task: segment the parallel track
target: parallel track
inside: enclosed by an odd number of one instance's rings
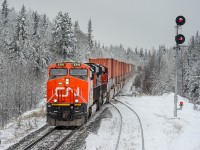
[[[145,150],[144,141],[144,136],[143,132],[142,123],[140,118],[138,114],[130,107],[124,103],[120,101],[115,98],[114,99],[114,100],[122,104],[131,110],[137,117],[140,124],[140,128],[142,140],[142,150]]]
[[[110,102],[108,103],[111,104],[118,112],[120,116],[120,121],[121,119],[120,124],[120,130],[118,135],[117,142],[115,149],[116,150],[118,150],[119,143],[121,135],[122,127],[122,115],[118,108],[113,104]]]

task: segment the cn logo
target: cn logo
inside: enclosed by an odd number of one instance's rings
[[[61,96],[64,97],[68,97],[69,93],[69,92],[73,92],[74,94],[74,96],[79,96],[79,92],[80,90],[78,86],[76,91],[74,91],[69,87],[67,88],[66,89],[66,94]],[[56,95],[58,98],[58,92],[59,90],[63,90],[66,88],[62,87],[57,87],[55,90]]]

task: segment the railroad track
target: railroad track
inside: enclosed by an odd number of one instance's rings
[[[120,101],[115,98],[113,99],[116,100],[112,102],[112,100],[110,103],[119,113],[121,121],[120,125],[120,129],[118,137],[116,146],[115,150],[118,150],[119,149],[119,145],[122,132],[123,126],[123,119],[122,115],[123,116],[119,108],[116,103],[116,102],[121,104],[125,106],[127,108],[132,112],[134,113],[137,118],[138,122],[139,122],[140,130],[141,138],[142,150],[145,150],[144,142],[144,138],[142,124],[139,116],[132,108]]]
[[[115,105],[110,102],[109,103],[116,109],[120,116],[120,128],[117,140],[117,144],[116,145],[115,150],[118,150],[118,148],[121,136],[122,128],[123,124],[122,122],[122,118],[123,120],[122,115],[120,111]]]
[[[34,135],[29,135],[24,139],[8,149],[9,150],[36,150],[40,149],[45,150],[56,150],[65,142],[75,133],[79,130],[82,126],[81,127],[73,128],[56,128],[58,127],[49,128],[49,130],[45,132],[38,132],[37,131],[38,135],[36,138]],[[40,130],[42,130],[41,128]],[[46,125],[45,126],[46,128]]]
[[[15,144],[9,147],[7,150],[20,150],[22,149],[37,139],[39,139],[37,138],[41,136],[39,135],[43,135],[50,131],[52,128],[53,127],[51,127],[47,124],[46,124],[37,130],[33,132],[26,136]]]
[[[24,150],[31,150],[29,149],[34,150],[42,149],[49,150],[55,150],[57,149],[65,142],[76,132],[78,131],[80,127],[73,129],[67,129],[63,128],[65,129],[54,128],[44,135],[23,149]]]
[[[46,125],[44,126],[33,134],[31,134],[27,136],[22,140],[17,143],[8,149],[9,150],[36,150],[40,149],[44,150],[48,149],[49,150],[55,150],[59,149],[66,144],[63,144],[68,142],[66,141],[70,141],[72,136],[75,134],[76,138],[78,138],[78,136],[76,136],[85,132],[88,130],[88,125],[84,124],[82,126],[75,128],[57,128]],[[101,113],[102,113],[106,110],[104,109]],[[76,131],[81,131],[80,133]],[[76,134],[77,132],[77,135]]]

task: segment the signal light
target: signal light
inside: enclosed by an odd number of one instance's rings
[[[176,19],[176,24],[180,26],[186,23],[184,22],[186,21],[184,17],[182,16],[178,16]]]
[[[176,43],[179,44],[183,44],[185,42],[185,38],[184,35],[180,34],[178,34],[175,38]]]
[[[182,110],[183,106],[183,102],[181,101],[179,105],[180,106],[179,110]]]

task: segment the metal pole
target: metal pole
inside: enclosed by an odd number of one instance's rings
[[[178,64],[177,66],[178,60],[178,52],[179,46],[177,42],[176,45],[176,50],[175,63],[176,67],[175,72],[175,88],[174,103],[174,117],[177,117],[177,89],[178,79],[177,81],[178,75]],[[176,28],[177,28],[177,36],[178,34],[178,24]]]

